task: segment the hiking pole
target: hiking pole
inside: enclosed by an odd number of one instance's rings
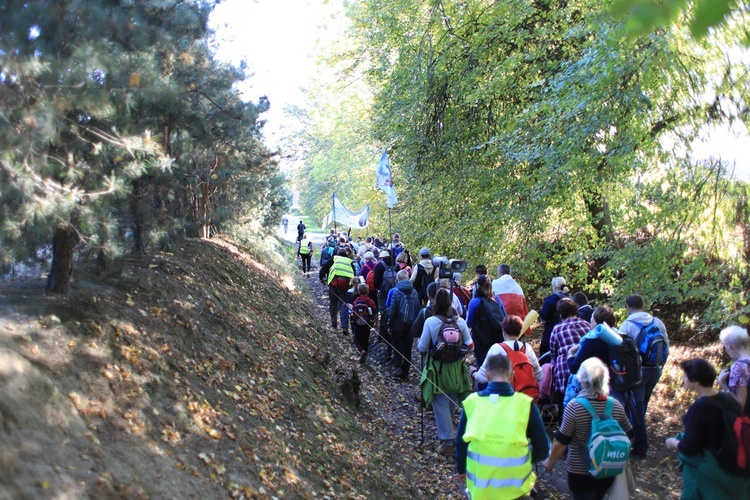
[[[424,409],[425,407],[423,394],[421,392],[421,385],[420,388],[420,410],[421,418],[420,416],[421,424],[421,433],[420,444],[424,445]],[[420,375],[424,368],[424,361],[425,357],[420,355]],[[420,377],[421,379],[421,374]]]

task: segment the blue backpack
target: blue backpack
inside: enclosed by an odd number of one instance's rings
[[[636,339],[637,344],[642,357],[642,365],[647,367],[662,366],[666,361],[668,354],[668,347],[664,335],[652,319],[651,323],[644,325],[636,322],[632,322],[641,329]]]

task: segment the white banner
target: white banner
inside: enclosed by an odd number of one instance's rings
[[[386,151],[384,151],[376,169],[376,187],[377,187],[385,192],[387,196],[387,208],[392,208],[398,201],[393,183],[390,162]]]
[[[323,229],[331,226],[335,223],[344,227],[348,227],[354,229],[359,228],[361,229],[367,227],[369,223],[370,205],[368,204],[358,212],[353,212],[346,208],[334,193],[333,200],[333,210],[324,217],[322,224]]]

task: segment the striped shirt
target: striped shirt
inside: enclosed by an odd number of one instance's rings
[[[574,398],[565,408],[561,425],[555,436],[557,441],[568,446],[567,451],[567,472],[577,474],[589,474],[581,458],[581,448],[586,446],[591,430],[591,422],[592,418],[588,411]],[[614,400],[613,416],[625,432],[631,434],[632,426],[625,413],[623,407],[618,400]],[[606,399],[596,399],[588,398],[585,390],[580,392],[579,397],[587,397],[598,414],[603,411],[606,405]]]

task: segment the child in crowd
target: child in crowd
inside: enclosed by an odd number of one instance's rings
[[[373,324],[377,309],[376,303],[368,296],[369,288],[367,284],[359,284],[356,291],[357,295],[352,305],[350,305],[351,311],[355,345],[360,354],[359,363],[364,364],[367,356],[371,326]]]

